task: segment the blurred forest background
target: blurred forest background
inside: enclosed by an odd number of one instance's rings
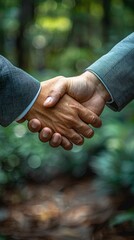
[[[41,81],[58,75],[71,76],[81,74],[84,70],[88,66],[113,47],[116,43],[129,34],[134,31],[134,0],[128,0],[45,0],[0,0],[0,54],[6,57],[13,63],[28,72],[33,76]],[[49,145],[39,142],[37,134],[31,134],[27,129],[26,123],[20,125],[15,123],[6,128],[0,128],[0,183],[1,187],[0,194],[2,199],[4,186],[21,186],[29,181],[40,183],[44,181],[49,181],[60,174],[69,174],[76,178],[80,178],[91,173],[91,169],[97,176],[104,189],[112,191],[117,191],[122,188],[129,189],[132,195],[134,194],[134,104],[130,103],[121,113],[112,112],[110,109],[106,108],[102,115],[103,127],[100,129],[95,130],[95,136],[90,140],[86,140],[83,146],[75,147],[69,152],[60,148],[56,149],[52,149]]]

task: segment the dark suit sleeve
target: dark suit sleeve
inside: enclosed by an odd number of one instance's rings
[[[116,111],[119,111],[123,108],[131,101],[134,99],[134,32],[120,42],[112,48],[112,50],[105,55],[103,56],[93,64],[86,69],[96,74],[112,95],[114,102],[108,105],[110,108]]]
[[[31,76],[22,70],[12,65],[7,59],[2,56],[0,56],[0,125],[5,126],[7,126],[15,120],[26,108],[34,98],[36,95],[40,87],[40,83],[35,79]]]

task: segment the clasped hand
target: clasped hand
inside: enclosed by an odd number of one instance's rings
[[[79,76],[67,78],[60,76],[41,83],[41,91],[36,101],[33,106],[30,110],[26,115],[22,121],[28,120],[28,125],[29,129],[33,132],[39,132],[39,139],[43,142],[49,141],[50,145],[54,147],[61,145],[64,149],[69,150],[73,147],[73,144],[80,145],[84,143],[84,137],[89,138],[93,136],[94,132],[91,126],[95,127],[97,128],[101,126],[101,119],[97,116],[101,114],[106,102],[109,98],[109,95],[104,87],[95,75],[89,72],[86,72]]]

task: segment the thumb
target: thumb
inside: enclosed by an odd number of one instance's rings
[[[66,85],[67,87],[66,81],[61,81],[63,80],[59,81],[57,81],[59,82],[55,84],[55,82],[52,86],[53,89],[49,91],[48,90],[48,95],[45,101],[44,102],[43,106],[47,107],[51,107],[55,106],[63,95],[67,92],[67,88]]]

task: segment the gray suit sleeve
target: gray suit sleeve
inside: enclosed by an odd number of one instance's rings
[[[7,59],[2,56],[0,56],[0,125],[5,126],[3,127],[7,126],[15,120],[26,108],[29,105],[36,95],[40,87],[40,83],[35,79],[31,76],[22,70],[12,65]]]
[[[119,111],[123,108],[131,101],[134,99],[134,33],[132,33],[112,48],[107,54],[103,56],[98,60],[86,69],[96,74],[112,95],[114,101],[110,104],[108,104],[109,107],[115,111]]]

